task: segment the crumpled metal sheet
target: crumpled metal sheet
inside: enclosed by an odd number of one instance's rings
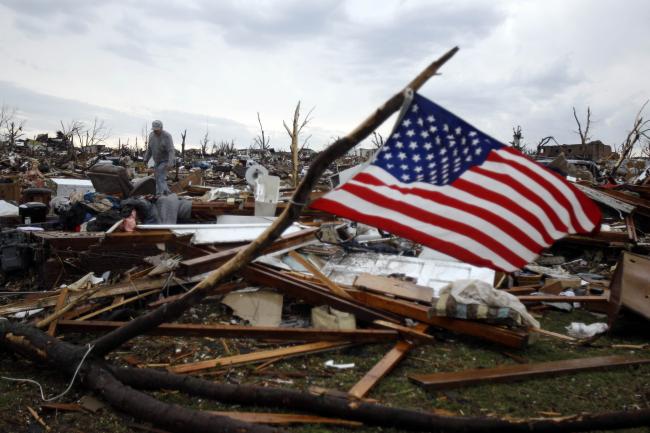
[[[477,279],[493,286],[495,271],[490,269],[473,266],[465,263],[435,259],[428,259],[371,253],[353,253],[338,259],[332,259],[323,267],[322,272],[337,283],[352,285],[356,276],[362,273],[368,273],[380,276],[388,276],[394,274],[402,274],[416,280],[416,284],[433,288],[432,296],[437,296],[438,290],[451,282],[462,279]]]

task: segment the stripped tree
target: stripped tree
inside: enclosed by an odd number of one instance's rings
[[[257,112],[258,124],[259,124],[260,132],[253,140],[253,145],[252,143],[251,149],[258,149],[262,151],[266,151],[266,150],[270,149],[270,137],[265,134],[261,120],[259,112]]]
[[[312,107],[300,124],[300,108],[301,102],[298,100],[294,113],[292,128],[290,128],[284,120],[283,125],[291,140],[290,148],[292,157],[292,181],[293,187],[298,187],[299,171],[299,154],[305,147],[311,137],[311,135],[305,138],[301,146],[299,146],[299,138],[300,134],[304,128],[312,119],[311,115],[315,107]]]
[[[618,148],[617,152],[620,156],[610,172],[610,176],[615,176],[618,170],[625,159],[629,158],[635,146],[644,139],[646,140],[650,139],[650,120],[646,119],[642,116],[643,111],[648,103],[647,100],[641,107],[635,117],[632,129],[628,133],[625,139]]]
[[[581,122],[578,118],[575,107],[573,107],[573,115],[578,127],[578,131],[573,131],[578,134],[582,145],[586,145],[589,141],[591,137],[589,136],[591,123],[591,114],[590,107],[587,107],[587,114],[584,131],[582,128]]]

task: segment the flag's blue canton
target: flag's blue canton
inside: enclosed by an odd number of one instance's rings
[[[454,181],[466,170],[473,166],[482,164],[491,150],[503,146],[503,144],[481,132],[472,126],[436,104],[419,95],[415,94],[412,102],[400,123],[376,156],[373,164],[383,168],[403,183],[426,182],[437,185],[445,185]]]

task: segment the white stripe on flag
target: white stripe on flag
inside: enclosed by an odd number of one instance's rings
[[[337,189],[328,193],[326,198],[339,203],[355,211],[367,215],[391,220],[397,222],[402,225],[407,226],[428,236],[440,239],[455,244],[484,259],[492,263],[498,268],[506,270],[514,270],[519,268],[500,256],[498,252],[491,250],[481,243],[468,236],[428,223],[424,222],[383,206],[377,205],[359,196],[340,189]]]
[[[543,234],[526,220],[510,210],[507,206],[503,206],[499,203],[487,200],[456,187],[450,185],[444,186],[439,186],[423,182],[415,182],[409,186],[428,191],[439,193],[451,198],[472,204],[486,211],[499,215],[521,229],[525,233],[535,242],[543,247],[549,244],[543,239]],[[370,166],[364,171],[372,175],[385,184],[391,185],[402,186],[399,182],[382,168],[375,166]]]
[[[472,213],[450,206],[444,205],[422,197],[412,194],[406,194],[386,186],[380,186],[370,185],[357,181],[351,180],[347,183],[370,189],[374,192],[380,194],[389,199],[400,201],[418,208],[435,215],[444,217],[460,223],[465,224],[482,232],[485,236],[490,238],[496,243],[508,249],[528,262],[532,261],[537,255],[537,253],[527,248],[502,229]]]
[[[522,172],[515,167],[506,163],[496,162],[486,160],[480,167],[496,174],[508,174],[512,179],[512,181],[521,184],[548,204],[551,209],[561,222],[567,226],[569,232],[574,232],[577,230],[572,225],[569,211],[561,204],[555,198],[545,187],[529,177],[528,175]]]
[[[504,150],[497,151],[498,155],[508,160],[520,163],[540,175],[544,177],[562,194],[567,197],[567,199],[571,205],[574,212],[580,225],[585,232],[590,232],[595,228],[595,224],[588,218],[580,202],[571,188],[555,176],[547,173],[547,170],[524,156],[520,156]]]

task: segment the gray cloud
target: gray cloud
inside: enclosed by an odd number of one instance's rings
[[[162,119],[166,128],[173,136],[176,143],[180,145],[180,134],[184,129],[188,129],[187,140],[188,146],[193,147],[197,146],[207,127],[211,138],[218,141],[234,139],[239,147],[248,147],[254,135],[246,125],[231,119],[177,111],[162,110],[154,112],[149,116],[136,115],[96,105],[84,103],[79,101],[42,94],[15,85],[5,81],[0,81],[0,104],[6,104],[17,108],[20,117],[27,120],[26,129],[31,134],[46,132],[53,133],[60,128],[60,121],[66,123],[73,119],[91,123],[95,117],[105,121],[114,136],[132,137],[132,141],[140,134],[143,127],[149,129],[151,120]],[[110,141],[118,142],[116,138]]]

